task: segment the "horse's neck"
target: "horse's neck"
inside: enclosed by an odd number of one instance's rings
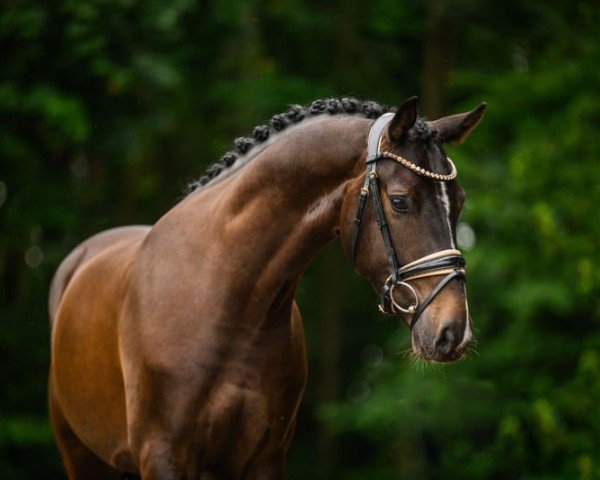
[[[314,257],[334,238],[339,221],[344,189],[347,182],[359,176],[363,167],[359,159],[365,148],[369,121],[361,118],[345,117],[328,117],[296,127],[263,151],[246,166],[229,178],[198,193],[198,221],[210,226],[213,241],[217,243],[216,249],[223,259],[220,274],[247,312],[260,316],[260,310],[276,308],[281,302],[290,302],[298,277]]]

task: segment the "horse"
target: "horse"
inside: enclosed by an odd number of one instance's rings
[[[327,244],[337,237],[358,274],[366,278],[380,294],[380,310],[397,316],[410,327],[413,354],[430,361],[455,362],[464,356],[472,336],[464,279],[464,260],[456,247],[456,224],[466,194],[455,179],[457,170],[442,148],[445,143],[462,142],[482,118],[485,102],[468,112],[428,121],[418,116],[416,96],[394,108],[347,98],[317,100],[307,107],[296,106],[254,129],[253,137],[236,139],[236,151],[229,152],[192,186],[188,194],[152,226],[128,226],[105,231],[82,242],[62,261],[50,285],[51,355],[48,395],[52,428],[69,480],[120,479],[132,476],[146,480],[221,479],[282,479],[308,373],[301,314],[293,296],[303,270]]]

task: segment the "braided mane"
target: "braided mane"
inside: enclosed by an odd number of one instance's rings
[[[274,115],[267,124],[257,126],[253,129],[251,137],[239,137],[234,140],[235,149],[227,152],[219,160],[209,167],[199,179],[191,183],[187,189],[187,194],[193,193],[209,183],[247,154],[256,146],[268,140],[271,135],[278,133],[295,124],[300,123],[303,119],[325,114],[332,115],[340,114],[355,115],[360,115],[366,118],[373,119],[396,109],[385,106],[373,101],[361,101],[352,97],[321,99],[313,101],[309,106],[292,105],[287,112]],[[423,119],[418,119],[411,131],[411,137],[426,140],[430,139],[435,134]]]

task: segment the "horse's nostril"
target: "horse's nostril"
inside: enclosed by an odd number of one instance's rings
[[[450,326],[442,327],[438,334],[434,344],[437,351],[442,353],[447,354],[454,350],[458,343],[458,337]]]

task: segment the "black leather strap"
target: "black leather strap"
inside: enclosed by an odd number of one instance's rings
[[[391,288],[392,284],[386,281],[383,286],[380,292],[380,301],[379,308],[382,313],[389,314],[393,314],[394,311],[392,303],[391,294]]]
[[[399,272],[399,276],[401,280],[423,273],[436,270],[441,270],[449,268],[465,268],[466,263],[463,257],[459,255],[449,255],[418,264],[408,268],[401,268]]]
[[[353,268],[355,268],[355,263],[356,249],[363,217],[364,211],[369,194],[368,189],[362,188],[359,196],[359,200],[356,218],[354,219],[355,227],[352,238],[351,247],[351,263]]]
[[[416,310],[410,323],[411,330],[425,309],[431,302],[441,291],[449,282],[456,278],[464,278],[463,270],[456,269],[441,280],[438,284],[433,290],[424,300],[420,302]]]
[[[351,246],[351,263],[354,269],[355,265],[356,250],[361,226],[367,199],[369,195],[370,185],[370,174],[376,172],[376,163],[379,154],[378,150],[379,140],[384,130],[393,117],[394,114],[390,112],[378,117],[371,127],[368,138],[367,153],[366,164],[367,162],[367,170],[359,198],[359,202],[356,217],[354,221],[356,226],[353,235]]]
[[[391,271],[391,280],[395,285],[397,282],[398,269],[396,256],[393,247],[386,218],[381,199],[376,173],[374,172],[369,175],[370,187],[376,212],[376,216],[378,227],[382,235],[386,251],[387,258]]]

